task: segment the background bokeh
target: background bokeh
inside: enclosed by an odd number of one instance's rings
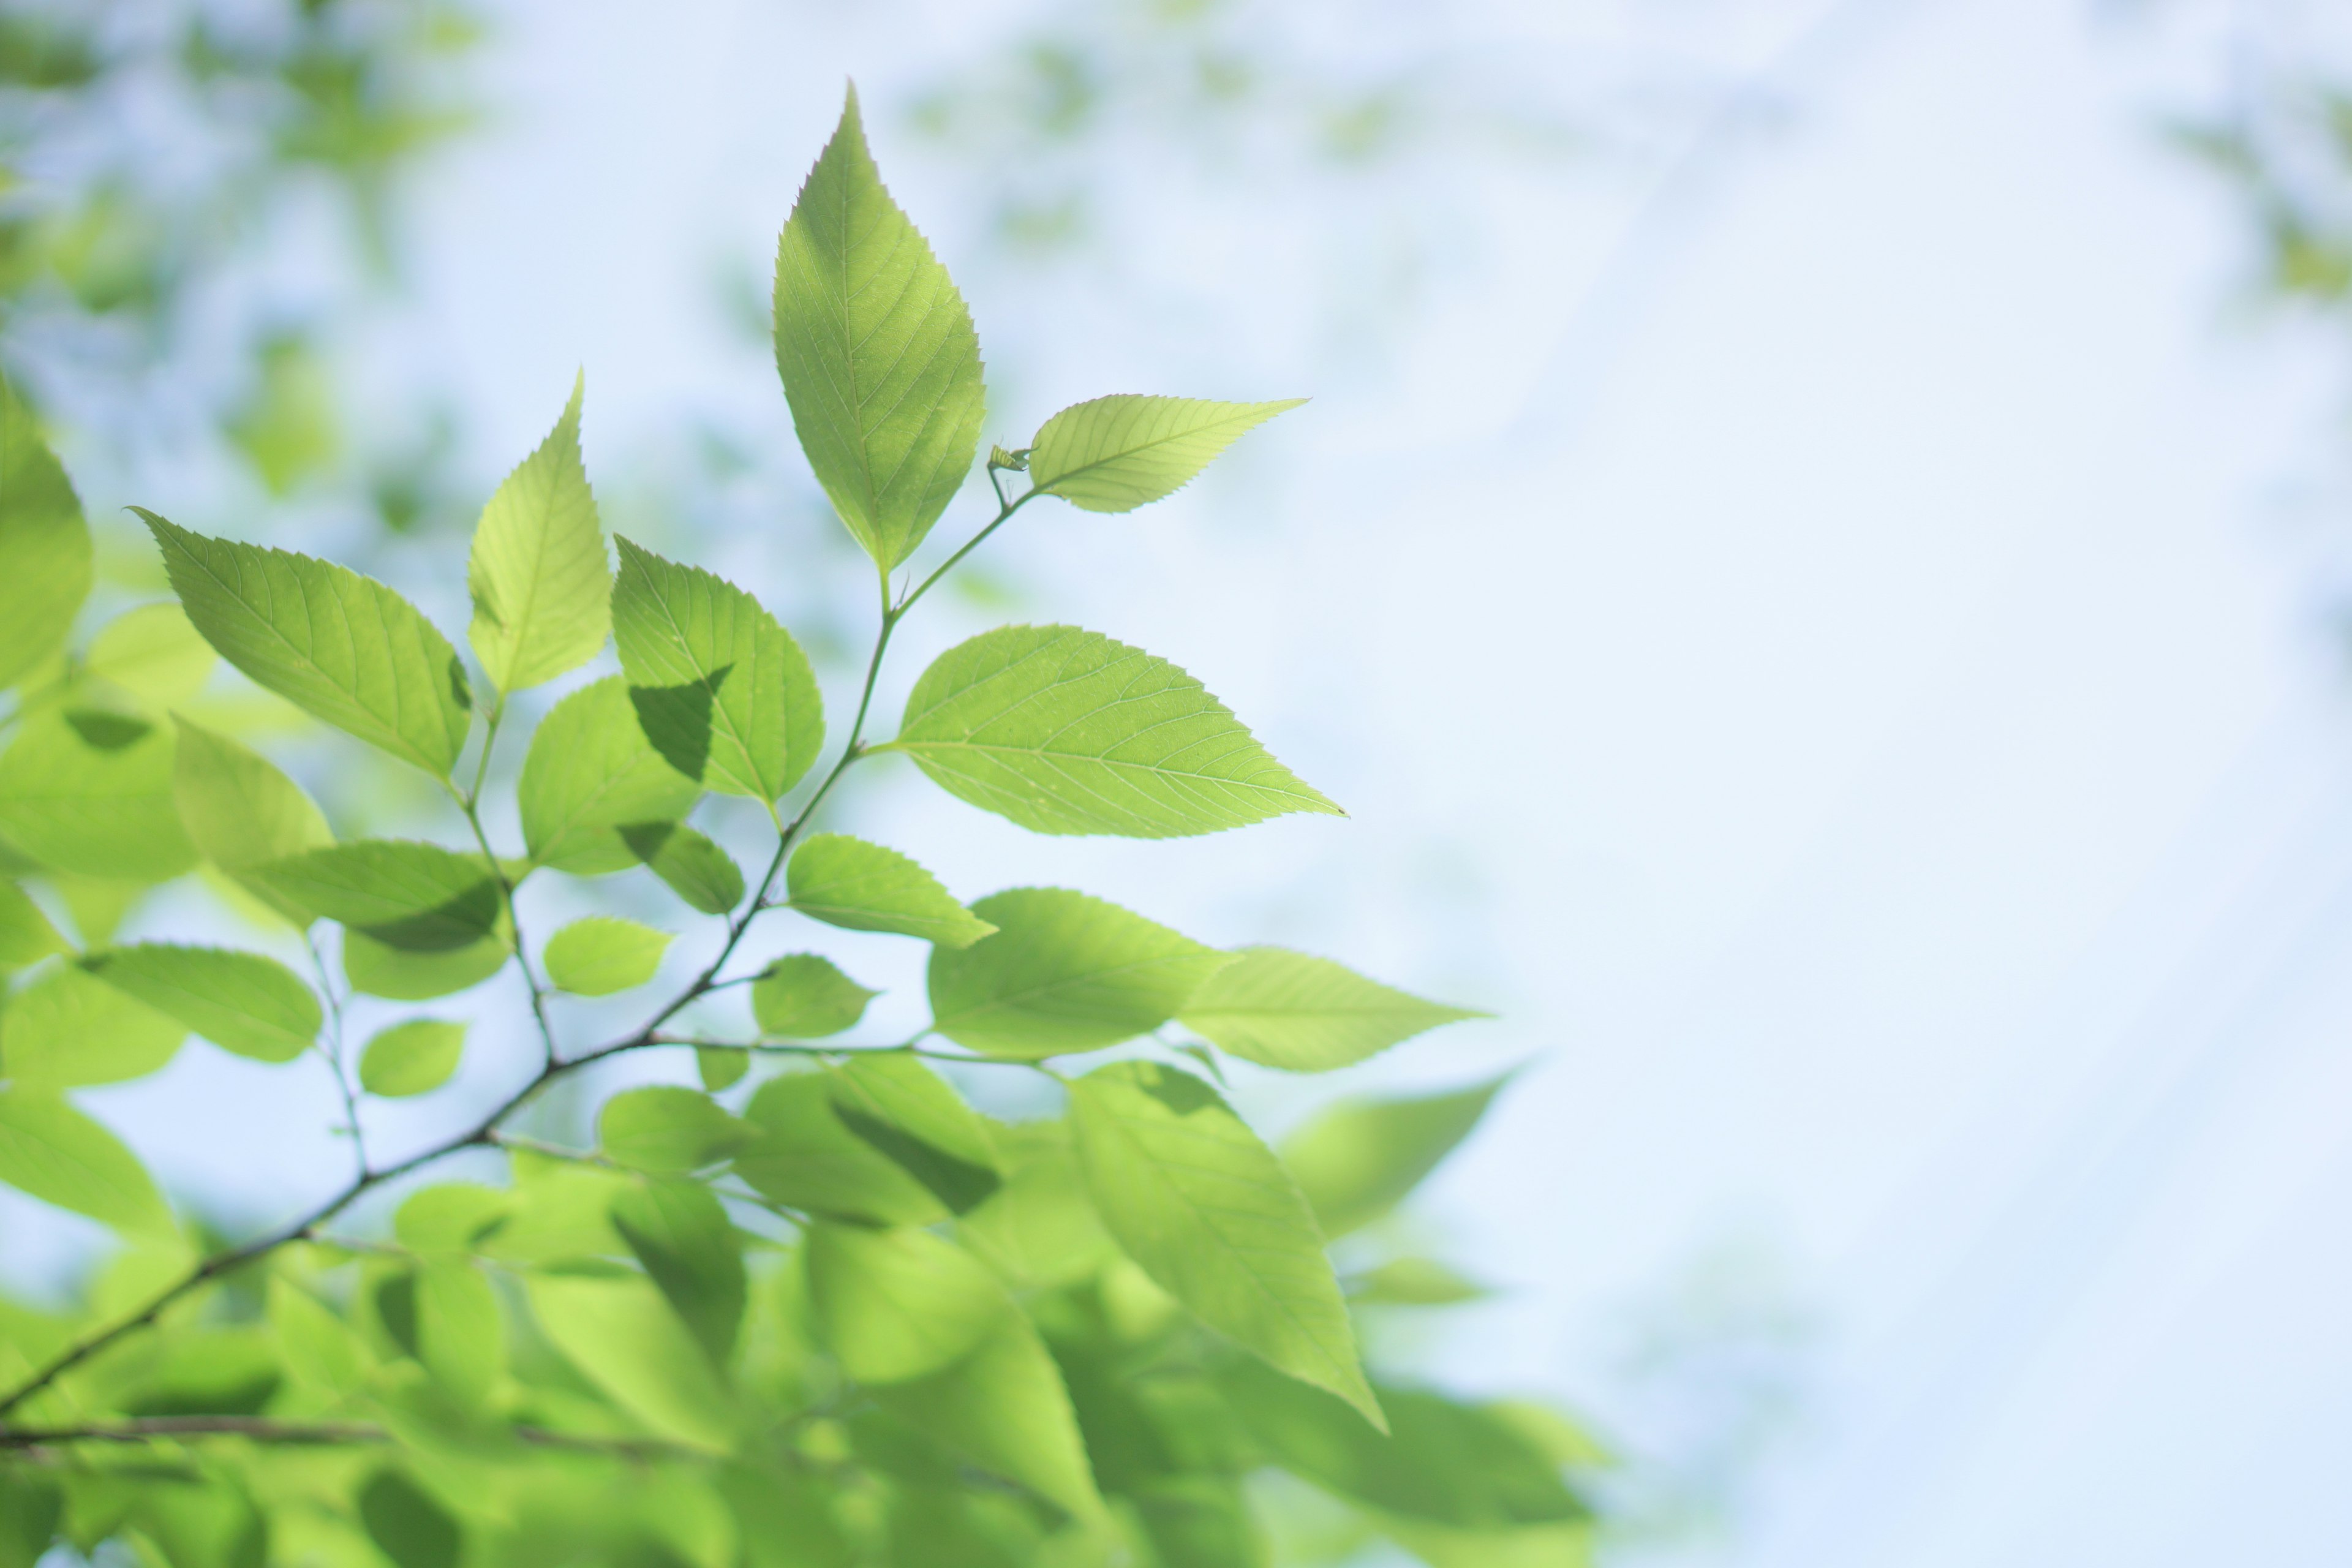
[[[2351,1552],[2352,827],[2345,302],[2352,268],[2351,60],[2345,17],[2318,3],[1721,0],[1446,6],[1237,0],[671,0],[670,5],[118,2],[0,7],[0,357],[41,396],[94,517],[135,500],[191,526],[360,560],[461,625],[451,542],[585,368],[588,468],[616,530],[690,552],[756,589],[846,684],[866,587],[799,460],[764,339],[773,235],[854,75],[885,171],[971,300],[991,374],[990,437],[1014,446],[1059,405],[1108,390],[1313,399],[1171,502],[1127,518],[1039,508],[990,547],[962,606],[909,629],[885,712],[928,655],[1004,612],[1100,628],[1187,667],[1349,813],[1178,845],[1036,839],[898,778],[862,811],[969,897],[1013,879],[1079,884],[1218,943],[1275,939],[1496,1014],[1353,1071],[1355,1087],[1453,1084],[1525,1063],[1484,1135],[1440,1174],[1411,1223],[1498,1293],[1415,1349],[1463,1383],[1560,1394],[1619,1450],[1609,1561],[1780,1568],[2340,1563]],[[191,1059],[89,1100],[230,1225],[334,1180],[326,1087]],[[0,1273],[59,1289],[92,1237],[0,1197]],[[421,802],[359,797],[320,763],[308,776],[337,810],[395,821]],[[155,570],[117,530],[112,603],[154,593]],[[1279,1125],[1295,1091],[1262,1074],[1240,1093]],[[222,1160],[227,1117],[268,1130]]]

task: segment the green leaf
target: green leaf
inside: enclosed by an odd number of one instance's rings
[[[1468,1089],[1434,1096],[1343,1102],[1328,1108],[1286,1141],[1281,1156],[1308,1200],[1327,1237],[1341,1237],[1378,1218],[1395,1206],[1467,1136],[1507,1079],[1507,1076]]]
[[[380,583],[311,557],[194,534],[143,509],[133,508],[154,532],[171,581],[191,621],[222,656],[258,684],[342,730],[437,776],[447,778],[467,737],[472,698],[462,666],[447,639],[408,601]]]
[[[354,928],[343,933],[341,958],[346,978],[357,992],[394,1000],[415,1001],[436,999],[465,990],[496,974],[512,953],[503,919],[498,932],[465,946],[440,952],[413,952],[384,943]]]
[[[294,1379],[333,1399],[348,1398],[362,1393],[374,1361],[358,1334],[344,1320],[304,1289],[282,1277],[269,1280],[267,1302],[268,1321],[282,1364]]]
[[[835,1110],[828,1075],[797,1072],[772,1079],[758,1088],[745,1112],[757,1135],[736,1152],[733,1168],[752,1188],[777,1204],[822,1215],[870,1225],[925,1225],[945,1218],[949,1212],[937,1197],[901,1167],[849,1130]]]
[[[947,947],[963,948],[996,929],[956,901],[929,871],[901,853],[845,835],[824,834],[804,840],[786,868],[790,906],[812,918],[841,928],[909,935]]]
[[[171,732],[143,721],[84,710],[37,713],[26,720],[13,743],[0,756],[0,835],[46,866],[91,876],[160,883],[194,867],[197,855],[177,816],[173,795],[173,740]]]
[[[372,1036],[362,1055],[358,1075],[362,1089],[383,1098],[406,1098],[429,1092],[448,1081],[459,1064],[467,1030],[467,1023],[417,1017],[390,1026]]]
[[[1120,1255],[1092,1205],[1067,1122],[1053,1121],[995,1125],[991,1140],[1006,1177],[996,1194],[958,1220],[958,1237],[1018,1291],[1052,1289],[1094,1277]]]
[[[721,792],[773,802],[806,773],[823,747],[823,707],[808,661],[793,638],[752,596],[711,574],[667,561],[623,539],[616,539],[621,563],[611,605],[619,656],[644,735],[677,772]]]
[[[929,996],[937,1032],[973,1050],[993,1056],[1037,1058],[1114,1045],[1165,1024],[1228,956],[1102,900],[1059,889],[1019,889],[993,894],[973,905],[974,911],[1000,929],[966,949],[934,949],[929,970]]]
[[[728,1049],[705,1047],[696,1049],[698,1076],[705,1089],[714,1093],[731,1087],[745,1077],[749,1069],[751,1053],[743,1049]]]
[[[54,1094],[21,1087],[0,1088],[0,1181],[30,1196],[135,1236],[169,1237],[175,1234],[175,1224],[160,1193],[138,1160],[114,1135]]]
[[[512,1189],[495,1188],[474,1183],[448,1182],[420,1188],[404,1199],[394,1218],[394,1236],[402,1247],[415,1254],[467,1255],[507,1222],[515,1200]]]
[[[101,980],[236,1055],[273,1064],[291,1061],[311,1047],[324,1023],[321,1007],[313,991],[284,965],[261,954],[213,948],[150,943],[111,949],[82,960],[83,966]]]
[[[178,815],[197,852],[299,927],[310,923],[309,914],[246,874],[254,867],[333,843],[333,836],[319,808],[297,784],[268,760],[236,741],[174,715],[176,732],[173,797]]]
[[[468,639],[493,684],[507,693],[534,687],[584,664],[599,651],[610,628],[611,574],[595,503],[582,462],[579,429],[585,375],[578,378],[565,410],[544,442],[507,477],[487,504],[476,527],[468,565],[468,586],[474,606]]]
[[[356,1495],[359,1516],[369,1539],[395,1568],[457,1568],[463,1560],[464,1536],[458,1522],[428,1494],[396,1469],[383,1468],[370,1478]]]
[[[709,1188],[692,1182],[654,1179],[623,1192],[612,1206],[612,1223],[715,1366],[723,1372],[730,1362],[744,1314],[748,1288],[740,1239],[723,1206]]]
[[[976,451],[985,397],[977,339],[964,301],[927,242],[889,196],[867,148],[854,88],[836,131],[810,174],[780,238],[773,301],[775,356],[796,429],[814,472],[853,536],[886,574],[915,551],[968,475]]]
[[[752,1137],[757,1130],[728,1113],[706,1094],[683,1088],[660,1086],[626,1090],[606,1101],[598,1119],[599,1142],[605,1155],[622,1165],[659,1174],[686,1174],[726,1159]]]
[[[97,634],[85,658],[88,672],[136,697],[158,711],[165,711],[194,698],[205,684],[218,658],[176,603],[155,603],[137,606],[117,616]]]
[[[1338,807],[1273,759],[1225,707],[1180,668],[1100,635],[1068,626],[1003,626],[950,648],[926,670],[910,693],[898,737],[876,750],[903,751],[950,794],[1039,833],[1162,837],[1198,835],[1301,811],[1341,815]]]
[[[782,956],[771,962],[751,984],[751,1006],[763,1037],[782,1039],[816,1038],[836,1034],[856,1025],[877,991],[863,987],[822,956],[803,953]]]
[[[416,1270],[415,1304],[419,1358],[438,1384],[467,1407],[483,1405],[506,1368],[505,1318],[490,1281],[472,1261],[457,1258],[440,1258],[425,1260]]]
[[[94,555],[90,533],[68,478],[41,438],[35,417],[6,378],[0,376],[0,687],[13,684],[62,646],[94,581]]]
[[[684,823],[655,822],[624,826],[619,834],[628,850],[691,908],[705,914],[726,914],[741,901],[747,888],[740,869],[719,845]]]
[[[14,968],[30,964],[47,956],[70,949],[45,911],[14,881],[0,881],[0,966]]]
[[[331,920],[362,931],[384,944],[412,952],[445,952],[472,945],[499,930],[505,909],[500,887],[488,863],[478,854],[455,852],[432,844],[407,840],[361,840],[321,847],[252,868],[250,874],[273,893],[315,918]]]
[[[703,1351],[652,1282],[637,1277],[603,1278],[532,1274],[525,1280],[533,1314],[553,1344],[589,1382],[646,1427],[664,1437],[711,1452],[725,1452],[734,1440],[733,1399]]]
[[[1349,1299],[1357,1302],[1384,1305],[1427,1307],[1454,1305],[1486,1298],[1494,1292],[1441,1263],[1426,1258],[1407,1257],[1392,1259],[1353,1277],[1348,1283]]]
[[[832,1070],[832,1100],[835,1114],[852,1131],[905,1169],[957,1215],[966,1213],[987,1200],[1003,1184],[995,1154],[983,1122],[951,1087],[911,1055],[875,1054],[857,1057]]]
[[[1343,1300],[1308,1204],[1276,1158],[1205,1082],[1160,1063],[1127,1060],[1100,1068],[1070,1084],[1071,1115],[1090,1190],[1107,1226],[1134,1262],[1202,1321],[1289,1375],[1338,1394],[1384,1431],[1381,1409],[1363,1376]]]
[[[1352,1064],[1438,1025],[1489,1015],[1426,1001],[1361,977],[1334,962],[1278,948],[1250,947],[1204,982],[1180,1011],[1177,1020],[1229,1053],[1265,1066],[1295,1071],[1320,1072]]]
[[[1095,512],[1123,513],[1170,495],[1185,485],[1242,435],[1278,414],[1302,405],[1306,399],[1243,404],[1150,395],[1116,395],[1084,402],[1056,413],[1039,430],[1029,451],[1027,469],[1034,488]]]
[[[645,738],[622,677],[595,681],[562,700],[539,724],[522,768],[518,793],[524,839],[534,863],[582,876],[623,870],[640,862],[620,833],[626,826],[675,821],[688,814],[701,796],[701,786],[671,767]]]
[[[0,1018],[0,1070],[19,1088],[57,1089],[126,1081],[158,1071],[174,1057],[188,1031],[181,1024],[69,964],[46,971],[11,998]]]
[[[1236,1361],[1224,1371],[1218,1382],[1258,1443],[1283,1467],[1334,1492],[1391,1515],[1471,1530],[1575,1522],[1587,1517],[1587,1510],[1562,1480],[1558,1468],[1509,1422],[1486,1410],[1423,1391],[1382,1388],[1379,1398],[1391,1423],[1385,1437],[1369,1429],[1329,1395],[1272,1373],[1252,1363]]]
[[[917,1230],[876,1231],[822,1224],[812,1228],[806,1250],[811,1307],[819,1335],[850,1377],[875,1389],[887,1405],[952,1450],[1030,1488],[1073,1514],[1091,1515],[1101,1510],[1068,1396],[1052,1359],[1001,1284],[970,1255],[937,1237]]]
[[[673,936],[628,920],[606,916],[589,916],[566,925],[549,939],[542,956],[550,982],[560,989],[583,996],[601,996],[640,986],[652,979]]]

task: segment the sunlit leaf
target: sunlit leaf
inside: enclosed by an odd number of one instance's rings
[[[744,1114],[758,1134],[736,1152],[733,1169],[754,1189],[775,1203],[822,1215],[874,1225],[924,1225],[947,1217],[947,1207],[902,1167],[849,1130],[835,1112],[827,1075],[809,1073],[782,1076],[759,1086]]]
[[[702,794],[699,784],[673,769],[644,737],[624,679],[609,676],[567,696],[548,713],[534,732],[517,790],[524,838],[533,862],[574,874],[591,875],[621,870],[640,862],[619,831],[627,826],[673,822],[690,811]]]
[[[653,822],[622,827],[619,835],[628,850],[691,908],[704,914],[726,914],[742,900],[747,888],[740,869],[719,846],[693,827],[677,822]]]
[[[205,686],[218,658],[176,603],[157,603],[137,606],[110,620],[95,637],[85,658],[88,672],[139,698],[153,710],[166,710],[193,698]]]
[[[1056,413],[1040,428],[1030,448],[1027,470],[1035,488],[1094,512],[1125,512],[1169,495],[1186,484],[1243,434],[1275,416],[1303,404],[1305,399],[1239,404],[1161,396],[1114,395],[1078,404]]]
[[[964,1244],[1018,1290],[1051,1289],[1094,1277],[1120,1255],[1093,1205],[1067,1123],[1055,1121],[1001,1124],[990,1129],[991,1142],[1006,1176],[997,1192],[958,1221],[958,1235]]]
[[[378,1469],[360,1489],[357,1495],[358,1513],[371,1541],[394,1568],[457,1568],[463,1560],[464,1536],[457,1521],[421,1488],[395,1468]]]
[[[348,1398],[362,1392],[373,1361],[359,1335],[337,1314],[304,1289],[281,1277],[269,1281],[267,1302],[268,1320],[283,1365],[295,1379],[333,1398]]]
[[[0,687],[14,684],[63,644],[94,581],[94,556],[91,537],[69,479],[41,437],[36,419],[7,379],[0,376]]]
[[[948,650],[924,672],[908,697],[899,735],[877,750],[904,751],[938,784],[960,798],[1040,833],[1163,837],[1205,834],[1298,811],[1339,815],[1338,807],[1276,762],[1200,682],[1169,662],[1096,633],[1062,626],[998,627]]]
[[[548,1338],[582,1375],[646,1427],[669,1439],[716,1453],[730,1447],[734,1437],[733,1399],[704,1352],[653,1283],[640,1277],[596,1278],[533,1274],[525,1282],[533,1315]]]
[[[724,1160],[751,1139],[757,1130],[728,1113],[706,1094],[688,1089],[659,1086],[626,1090],[606,1101],[597,1119],[602,1151],[617,1163],[656,1173],[685,1174]]]
[[[0,1072],[20,1088],[58,1089],[131,1080],[161,1069],[174,1057],[187,1032],[186,1026],[70,964],[48,970],[10,998],[0,1018]]]
[[[503,917],[492,934],[460,947],[436,952],[415,952],[383,942],[353,927],[343,932],[341,958],[346,978],[357,992],[394,1000],[417,1001],[439,998],[470,988],[495,974],[512,954]]]
[[[909,1054],[872,1054],[856,1057],[833,1070],[832,1098],[835,1112],[845,1126],[916,1178],[952,1211],[962,1215],[988,1199],[1002,1184],[996,1158],[985,1124],[948,1083]]]
[[[1361,1303],[1424,1307],[1454,1305],[1486,1298],[1493,1292],[1444,1264],[1426,1258],[1407,1257],[1392,1259],[1354,1276],[1348,1281],[1349,1300]]]
[[[173,795],[181,821],[198,852],[257,897],[298,925],[309,924],[309,913],[246,874],[259,865],[333,843],[333,836],[319,808],[296,783],[268,761],[238,742],[174,715],[176,732]]]
[[[604,996],[650,982],[673,936],[634,921],[612,916],[589,916],[569,923],[550,938],[542,956],[550,982],[560,989],[583,996]]]
[[[968,475],[976,451],[985,403],[977,339],[962,299],[928,244],[886,191],[866,144],[854,88],[835,132],[806,180],[780,239],[773,300],[774,342],[778,365],[799,438],[816,477],[853,536],[886,573],[913,552]]]
[[[877,992],[857,984],[823,956],[803,953],[782,956],[771,962],[751,986],[753,1014],[763,1037],[779,1039],[817,1038],[839,1033],[856,1024]]]
[[[360,931],[390,946],[418,952],[445,952],[472,945],[498,931],[504,910],[501,890],[489,865],[479,855],[460,853],[419,841],[375,839],[329,846],[251,868],[249,874],[293,907]]]
[[[707,1187],[692,1182],[652,1179],[622,1193],[612,1207],[612,1223],[713,1363],[723,1371],[730,1362],[746,1307],[747,1283],[740,1244],[724,1207]]]
[[[1227,1052],[1264,1065],[1295,1071],[1321,1072],[1354,1063],[1435,1026],[1487,1015],[1425,1001],[1365,978],[1330,961],[1274,947],[1248,948],[1206,980],[1181,1008],[1177,1019]]]
[[[153,1182],[133,1154],[114,1135],[52,1093],[20,1087],[0,1088],[0,1181],[35,1198],[136,1236],[170,1236],[175,1224]]]
[[[492,684],[508,693],[534,687],[578,667],[600,652],[610,627],[611,574],[595,502],[583,468],[579,435],[584,376],[577,380],[565,410],[544,442],[505,479],[484,509],[473,537],[467,580],[474,606],[468,638]]]
[[[1322,1111],[1283,1143],[1282,1158],[1306,1194],[1326,1236],[1336,1238],[1380,1217],[1405,1197],[1468,1135],[1508,1079],[1502,1078],[1465,1089],[1433,1096],[1343,1102]]]
[[[810,917],[841,928],[909,935],[949,947],[965,947],[995,929],[956,901],[927,869],[898,852],[844,835],[829,834],[810,837],[795,851],[786,871],[791,907]]]
[[[419,1357],[438,1384],[466,1406],[482,1405],[503,1372],[507,1361],[505,1318],[491,1282],[471,1260],[457,1258],[437,1258],[425,1260],[416,1270],[415,1300]]]
[[[90,876],[152,882],[165,880],[194,867],[197,857],[174,807],[173,731],[140,719],[84,710],[38,712],[24,721],[14,741],[0,756],[0,834],[42,864]]]
[[[68,951],[68,945],[47,915],[16,882],[0,881],[0,966],[11,968],[27,965],[54,953]]]
[[[384,1098],[405,1098],[428,1092],[447,1082],[461,1060],[467,1026],[462,1022],[421,1018],[404,1021],[385,1027],[371,1037],[362,1054],[359,1069],[360,1085],[368,1092]]]
[[[322,1009],[313,990],[284,965],[262,954],[213,948],[143,942],[95,953],[82,962],[100,979],[235,1054],[267,1062],[289,1062],[310,1047],[324,1024]]]

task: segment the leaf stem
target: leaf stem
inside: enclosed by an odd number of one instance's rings
[[[333,1077],[343,1105],[347,1131],[353,1145],[356,1171],[364,1176],[369,1162],[348,1061],[343,1025],[342,1001],[312,931],[304,932],[304,942],[319,980],[328,1014],[330,1044],[320,1050]]]

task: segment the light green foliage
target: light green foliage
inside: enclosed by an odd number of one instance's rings
[[[261,954],[213,948],[150,943],[111,949],[86,958],[83,965],[100,980],[235,1054],[267,1062],[289,1062],[309,1048],[324,1025],[322,1008],[310,988],[282,964]]]
[[[601,650],[610,627],[611,575],[595,503],[583,467],[579,433],[584,375],[576,381],[570,401],[547,439],[503,481],[481,513],[473,540],[467,579],[474,607],[468,639],[493,685],[504,692],[530,689],[580,666]]]
[[[615,917],[592,916],[570,923],[550,939],[542,958],[551,984],[584,997],[606,995],[644,984],[652,979],[673,936],[636,922]]]
[[[197,857],[174,807],[173,732],[144,720],[89,709],[45,711],[27,718],[0,759],[0,836],[33,859],[60,870],[99,877],[160,882],[193,867]]]
[[[973,462],[985,404],[978,341],[962,298],[925,240],[887,192],[868,150],[854,89],[835,132],[812,170],[779,240],[773,302],[775,355],[797,433],[817,479],[852,534],[886,574],[914,552],[961,485]]]
[[[700,785],[671,767],[644,737],[623,678],[610,677],[589,685],[561,700],[535,731],[517,792],[525,842],[534,863],[584,876],[618,871],[640,862],[622,836],[625,826],[668,823],[683,816],[701,796]]]
[[[1275,416],[1304,404],[1305,398],[1247,404],[1116,394],[1082,403],[1057,413],[1040,428],[1030,449],[1026,468],[1035,488],[1092,512],[1125,512],[1168,496],[1192,480],[1239,437]]]
[[[0,687],[15,683],[62,646],[94,579],[94,553],[90,534],[70,481],[41,437],[35,416],[5,377],[0,377]]]
[[[999,627],[950,649],[929,668],[910,693],[898,737],[886,748],[904,752],[949,793],[1033,830],[1051,834],[1106,834],[1150,838],[1189,836],[1239,826],[1295,811],[1339,814],[1338,807],[1273,759],[1223,705],[1176,666],[1097,634],[1066,626]]]
[[[340,566],[287,552],[199,536],[141,509],[162,551],[170,580],[191,620],[221,656],[255,681],[330,723],[437,776],[448,776],[468,733],[472,697],[463,668],[448,640],[412,605],[386,586]]]
[[[144,514],[180,601],[118,616],[79,653],[64,641],[89,579],[87,537],[63,476],[0,395],[0,666],[20,660],[0,779],[0,1184],[115,1229],[121,1247],[52,1313],[0,1301],[0,1454],[36,1427],[41,1464],[0,1467],[0,1568],[66,1557],[187,1568],[1306,1568],[1387,1541],[1434,1568],[1555,1568],[1589,1560],[1592,1524],[1566,1476],[1598,1452],[1535,1406],[1468,1403],[1363,1364],[1350,1320],[1474,1300],[1479,1288],[1380,1228],[1348,1240],[1344,1288],[1325,1243],[1387,1215],[1467,1133],[1499,1086],[1346,1105],[1310,1119],[1277,1157],[1214,1089],[1234,1059],[1305,1073],[1341,1068],[1466,1013],[1277,948],[1223,952],[1084,892],[1015,887],[964,906],[914,857],[821,826],[881,750],[905,751],[949,791],[1043,832],[1181,837],[1294,811],[1333,812],[1181,670],[1105,637],[1063,626],[1001,627],[953,647],[918,679],[897,742],[867,736],[894,630],[947,571],[1039,494],[1121,510],[1167,494],[1277,405],[1118,397],[1076,405],[989,468],[997,509],[933,570],[900,573],[971,468],[982,406],[975,335],[946,272],[881,188],[852,102],[784,232],[776,294],[778,364],[813,468],[884,574],[884,604],[847,735],[827,754],[817,685],[798,643],[750,591],[621,541],[611,576],[579,441],[580,396],[484,508],[469,559],[470,643],[494,693],[478,732],[460,654],[403,598],[340,565],[194,534]],[[64,1095],[161,1070],[190,1033],[304,1075],[310,1113],[190,1093],[199,1131],[231,1150],[331,1133],[315,1188],[184,1231],[134,1153]],[[235,736],[180,718],[219,656],[264,686],[386,752],[337,752],[334,796],[379,835],[340,842],[303,789],[253,746],[251,704],[208,707]],[[928,941],[929,1020],[891,1041],[847,1038],[877,994],[843,971],[890,944],[834,930]],[[309,484],[305,407],[268,384],[247,430],[286,485]],[[1269,1524],[1305,1484],[1339,1524],[1318,1556]],[[316,964],[318,982],[237,941],[207,894]],[[567,675],[582,683],[540,717],[507,694]],[[80,574],[18,605],[47,558]],[[1051,1058],[1108,1048],[1119,1058],[1080,1076]],[[144,895],[202,861],[207,874],[149,908]],[[621,674],[583,679],[611,632]],[[381,1005],[458,995],[420,1017]]]
[[[764,1037],[778,1039],[816,1038],[836,1034],[856,1025],[876,992],[858,984],[827,959],[813,954],[793,954],[773,960],[751,986],[753,1013]]]
[[[1004,1058],[1042,1058],[1105,1047],[1149,1032],[1171,1018],[1192,993],[1229,957],[1107,901],[1063,889],[1022,889],[992,895],[972,907],[999,931],[962,950],[935,948],[928,976],[936,1030],[971,1050]]]
[[[1098,1069],[1071,1085],[1072,1117],[1089,1187],[1111,1233],[1153,1279],[1207,1323],[1286,1373],[1338,1394],[1385,1431],[1380,1408],[1363,1377],[1339,1289],[1322,1255],[1323,1240],[1304,1196],[1279,1161],[1205,1082],[1161,1063],[1122,1062]]]
[[[135,1079],[161,1069],[174,1057],[188,1031],[185,1026],[71,964],[50,967],[10,998],[0,1018],[0,1072],[19,1087],[54,1089]]]
[[[676,771],[717,791],[768,801],[778,799],[809,770],[824,742],[823,708],[811,668],[797,643],[752,596],[708,572],[671,563],[619,538],[620,570],[612,599],[614,628],[621,662],[644,734]]]
[[[1336,1238],[1371,1222],[1396,1205],[1469,1134],[1508,1079],[1505,1078],[1458,1091],[1426,1097],[1346,1102],[1330,1108],[1285,1141],[1282,1156],[1308,1199],[1326,1235]]]
[[[946,947],[963,948],[996,929],[956,901],[929,872],[904,854],[845,835],[828,834],[811,837],[794,852],[786,874],[791,907],[812,918],[845,929],[889,932],[917,937]]]
[[[1352,1064],[1436,1026],[1486,1015],[1429,1002],[1367,979],[1333,962],[1277,948],[1247,948],[1210,977],[1185,1003],[1178,1020],[1228,1053],[1264,1065],[1294,1071],[1324,1071]]]
[[[370,1038],[360,1059],[358,1080],[367,1092],[384,1098],[404,1098],[429,1092],[449,1080],[460,1061],[468,1028],[463,1022],[417,1018],[389,1026]]]

